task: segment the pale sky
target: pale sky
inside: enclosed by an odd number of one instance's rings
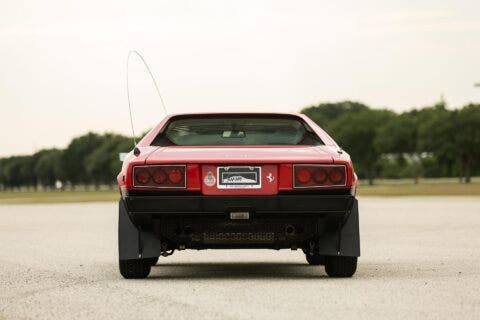
[[[31,153],[45,147],[64,147],[72,138],[90,130],[98,132],[112,131],[130,134],[125,83],[125,66],[128,50],[138,50],[143,54],[156,77],[170,113],[205,111],[298,111],[303,107],[322,102],[351,99],[360,101],[375,107],[386,107],[400,111],[431,104],[439,100],[442,93],[451,107],[458,107],[470,102],[480,102],[480,88],[474,88],[473,84],[480,81],[480,1],[384,1],[225,1],[98,1],[18,1],[0,0],[0,156]],[[161,121],[164,114],[151,82],[139,61],[133,58],[130,70],[134,120],[137,133]]]

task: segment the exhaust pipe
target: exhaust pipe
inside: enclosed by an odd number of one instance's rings
[[[295,234],[296,232],[296,228],[292,225],[287,225],[285,228],[285,233],[287,236],[291,236]]]

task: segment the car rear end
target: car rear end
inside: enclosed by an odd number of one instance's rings
[[[138,277],[139,273],[131,270],[142,270],[140,278],[145,274],[147,262],[183,249],[238,248],[302,249],[310,264],[325,264],[329,275],[350,276],[355,272],[356,259],[359,255],[358,209],[355,194],[356,177],[348,155],[339,149],[326,134],[308,119],[293,115],[251,114],[210,114],[206,115],[185,115],[172,117],[151,132],[140,144],[141,151],[127,160],[118,178],[122,196],[120,203],[119,248],[121,265],[130,261],[130,272],[122,272],[125,277]],[[346,260],[350,261],[346,273],[328,266]]]

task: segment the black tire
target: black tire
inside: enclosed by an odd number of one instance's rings
[[[305,253],[306,259],[309,265],[313,265],[317,266],[320,265],[324,265],[325,261],[325,256],[319,255],[320,254],[315,254],[311,255],[307,253],[306,255]]]
[[[150,273],[151,267],[149,259],[132,259],[130,260],[119,260],[119,266],[120,272],[123,277],[127,279],[142,279],[147,277]]]
[[[159,257],[155,257],[154,258],[150,258],[146,259],[149,260],[150,265],[153,266],[154,266],[158,263]]]
[[[325,256],[325,269],[328,276],[333,277],[350,277],[354,275],[356,271],[357,265],[357,257],[337,256]]]

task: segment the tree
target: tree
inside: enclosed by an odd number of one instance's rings
[[[369,110],[369,107],[361,103],[352,101],[342,101],[344,102],[332,103],[323,103],[316,106],[312,106],[307,108],[304,108],[301,112],[306,115],[310,118],[325,130],[329,131],[330,126],[334,121],[340,117],[345,114],[355,114],[360,112]]]
[[[418,126],[416,114],[415,112],[406,112],[399,115],[392,116],[387,122],[380,126],[378,132],[375,143],[382,154],[393,155],[397,164],[401,168],[400,169],[408,167],[409,170],[397,170],[397,172],[409,173],[415,180],[416,184],[418,181],[418,177],[421,173],[421,165],[419,155],[416,153],[417,149],[417,144]]]
[[[119,152],[125,152],[131,150],[132,144],[131,139],[123,136],[112,134],[107,134],[101,137],[103,141],[86,159],[86,170],[89,176],[92,177],[92,180],[97,187],[101,183],[111,185],[114,181],[117,174],[121,166],[118,156]]]
[[[409,113],[403,113],[399,115],[393,115],[388,121],[378,128],[378,135],[376,141],[376,143],[383,153],[401,154],[402,153],[414,153],[416,150],[417,138],[416,140],[417,132],[417,128],[416,119]]]
[[[85,135],[73,139],[64,152],[62,159],[62,166],[66,179],[74,185],[80,183],[87,184],[91,183],[94,177],[90,176],[86,169],[86,158],[96,150],[101,143],[101,137],[97,134],[90,132]]]
[[[470,104],[461,109],[454,111],[452,117],[454,132],[453,138],[461,167],[461,172],[466,183],[470,183],[472,171],[473,170],[480,165],[480,104]]]
[[[0,158],[0,191],[2,191],[7,188],[7,180],[5,172],[5,167],[7,162],[7,158]]]
[[[335,140],[350,154],[360,175],[366,177],[372,186],[373,180],[376,175],[376,171],[380,157],[382,153],[377,143],[376,143],[381,126],[392,118],[394,114],[390,111],[384,110],[367,110],[356,113],[347,113],[341,116],[330,125],[330,133]]]
[[[57,180],[61,180],[64,176],[62,168],[62,151],[58,149],[50,149],[46,150],[43,150],[36,154],[37,159],[34,170],[39,183],[45,187],[54,187]]]
[[[456,134],[454,123],[453,114],[451,111],[447,110],[445,104],[439,103],[433,107],[422,110],[422,114],[420,115],[418,133],[418,142],[417,147],[419,152],[428,152],[434,154],[439,163],[445,168],[443,175],[452,175],[454,165],[458,162],[457,146],[453,135]]]

